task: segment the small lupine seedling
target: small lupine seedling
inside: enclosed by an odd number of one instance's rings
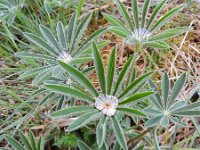
[[[145,0],[142,10],[140,15],[138,4],[138,0],[132,0],[132,13],[129,13],[126,9],[123,3],[118,0],[114,0],[118,8],[120,13],[122,16],[123,21],[121,21],[112,15],[111,15],[104,13],[103,15],[107,21],[108,20],[111,24],[111,25],[108,30],[124,38],[126,43],[132,45],[145,45],[149,47],[157,48],[161,49],[166,48],[164,49],[169,48],[168,44],[163,40],[165,40],[178,35],[185,32],[187,28],[183,28],[179,27],[171,29],[164,31],[159,30],[164,24],[176,14],[184,7],[184,5],[180,5],[172,9],[163,15],[158,19],[156,19],[163,6],[166,2],[168,0],[161,0],[157,6],[156,6],[149,19],[147,19],[148,10],[151,2],[151,0]]]
[[[90,13],[84,16],[82,20],[78,20],[80,13],[80,7],[78,7],[76,12],[72,15],[68,25],[64,26],[60,20],[57,24],[56,31],[56,35],[54,35],[52,31],[48,28],[42,25],[38,26],[42,35],[37,35],[33,33],[24,33],[25,37],[43,50],[39,50],[30,52],[21,52],[17,53],[17,56],[23,59],[27,59],[27,58],[35,60],[38,62],[41,62],[39,66],[32,69],[26,71],[20,75],[20,79],[26,78],[31,76],[35,76],[34,81],[33,79],[33,84],[40,84],[51,77],[59,77],[63,72],[57,61],[62,61],[76,66],[91,61],[91,41],[96,39],[103,34],[106,28],[102,28],[91,34],[87,39],[83,38],[84,34],[91,19],[92,14]],[[107,44],[109,41],[103,41],[97,44],[101,47]]]
[[[75,106],[60,110],[51,114],[52,117],[60,117],[79,116],[78,119],[71,123],[68,127],[68,131],[73,131],[85,126],[95,120],[99,120],[98,124],[96,128],[96,133],[97,143],[99,147],[105,146],[107,124],[108,120],[111,120],[113,130],[115,134],[117,140],[123,149],[127,149],[127,146],[125,138],[125,133],[122,128],[118,119],[117,114],[121,113],[135,116],[133,115],[144,117],[144,113],[137,108],[135,104],[140,100],[145,98],[153,93],[152,91],[148,91],[138,92],[138,89],[143,88],[137,86],[142,84],[140,83],[146,82],[148,78],[152,72],[147,73],[135,79],[126,86],[122,88],[122,83],[126,82],[125,76],[127,75],[129,69],[132,65],[133,61],[133,57],[130,57],[120,72],[116,82],[114,82],[114,77],[116,70],[116,49],[113,49],[110,56],[107,69],[106,75],[105,75],[103,63],[100,53],[96,44],[93,42],[93,58],[95,69],[98,79],[100,90],[95,89],[90,80],[81,72],[77,69],[70,65],[62,61],[59,61],[60,64],[71,77],[76,81],[83,87],[81,91],[79,89],[68,87],[67,85],[57,84],[47,84],[46,88],[58,93],[69,95],[75,98],[84,102],[83,104],[88,103],[88,105],[83,105]]]
[[[21,8],[23,8],[24,4],[24,0],[0,0],[0,21],[6,22],[8,25],[9,27],[12,23],[13,24],[14,21],[16,17],[16,15]]]
[[[16,140],[13,138],[7,135],[5,135],[4,134],[5,138],[11,147],[16,150],[44,150],[44,139],[41,137],[40,136],[38,140],[37,141],[34,135],[30,130],[29,135],[29,141],[27,138],[20,130],[19,134],[19,138],[20,136],[21,143]]]
[[[151,95],[148,99],[153,104],[149,107],[142,110],[148,115],[152,117],[144,123],[146,128],[151,127],[156,127],[161,126],[166,128],[172,123],[182,126],[186,126],[188,125],[181,121],[181,117],[188,116],[194,117],[200,115],[200,110],[197,109],[200,107],[200,102],[198,101],[190,104],[187,101],[178,99],[178,97],[186,81],[186,73],[183,73],[178,79],[175,83],[172,89],[170,91],[170,83],[168,75],[164,72],[161,83],[161,92],[160,94],[154,83],[150,80],[149,81],[149,85],[155,92],[155,94]]]

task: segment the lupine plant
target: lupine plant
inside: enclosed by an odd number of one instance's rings
[[[152,0],[145,0],[144,3],[141,13],[141,15],[139,10],[141,9],[138,5],[138,0],[132,0],[132,9],[131,13],[126,9],[124,4],[119,0],[114,0],[114,1],[117,6],[122,17],[123,22],[119,20],[119,19],[112,15],[104,13],[103,15],[107,21],[108,20],[111,24],[111,27],[109,27],[109,30],[114,33],[124,38],[124,39],[127,44],[136,45],[136,44],[143,45],[150,47],[162,49],[163,48],[169,48],[168,44],[163,40],[165,40],[178,35],[186,31],[186,28],[179,27],[163,31],[159,30],[165,23],[181,10],[183,9],[184,5],[180,5],[172,9],[163,15],[158,19],[157,20],[158,13],[162,10],[163,6],[167,1],[168,0],[161,0],[154,10],[150,17],[148,19],[148,11],[151,1]]]
[[[14,22],[17,12],[22,8],[23,8],[24,4],[24,0],[0,0],[0,21],[2,21],[6,22],[9,26]]]
[[[149,100],[151,103],[153,105],[143,110],[146,114],[151,116],[151,118],[145,122],[145,127],[152,127],[157,126],[168,127],[170,123],[171,122],[178,125],[183,126],[183,127],[188,125],[187,124],[181,121],[181,118],[185,116],[199,116],[200,114],[200,110],[197,109],[200,107],[200,102],[198,101],[190,104],[190,102],[186,101],[183,99],[178,98],[179,95],[186,81],[186,73],[183,73],[178,79],[175,83],[172,89],[170,91],[170,83],[168,75],[164,72],[161,83],[161,92],[159,92],[154,83],[150,80],[149,81],[149,85],[155,92],[156,93],[150,96],[149,95]]]
[[[34,84],[39,84],[45,80],[49,79],[51,77],[57,77],[62,75],[62,70],[58,64],[58,60],[61,60],[72,65],[76,65],[85,63],[91,61],[90,51],[91,51],[90,45],[91,41],[96,39],[106,31],[106,28],[102,28],[98,30],[85,40],[83,38],[85,32],[90,21],[92,14],[90,13],[85,16],[81,21],[78,21],[79,14],[78,9],[72,16],[70,20],[68,25],[64,26],[60,20],[57,24],[56,31],[56,35],[54,35],[52,31],[48,28],[42,25],[39,27],[41,35],[37,35],[32,33],[24,33],[25,37],[32,42],[42,49],[41,51],[36,51],[32,50],[32,52],[23,52],[17,53],[17,56],[24,59],[30,58],[38,61],[42,63],[43,65],[26,71],[20,75],[20,78],[26,78],[30,76],[35,76],[35,79],[33,81]],[[108,43],[104,41],[98,44],[99,47],[101,47]]]
[[[126,81],[125,76],[128,72],[128,68],[132,66],[133,57],[130,57],[126,64],[125,64],[117,78],[116,82],[114,82],[116,58],[116,51],[114,48],[111,54],[109,60],[106,75],[104,71],[103,62],[96,44],[93,42],[93,54],[95,70],[97,74],[98,78],[100,89],[95,89],[91,82],[87,78],[86,76],[77,69],[62,61],[59,61],[60,64],[71,77],[80,84],[83,88],[81,91],[77,89],[68,87],[67,85],[59,84],[46,84],[47,89],[51,89],[52,91],[57,92],[63,94],[70,95],[87,103],[87,105],[75,106],[68,108],[63,109],[59,111],[52,113],[52,117],[56,117],[65,116],[63,117],[72,116],[78,116],[78,119],[71,123],[67,129],[69,131],[73,131],[78,129],[96,120],[99,120],[96,130],[97,142],[100,148],[104,144],[106,135],[106,130],[108,125],[108,121],[111,120],[113,129],[118,142],[123,149],[127,149],[127,146],[124,133],[119,121],[118,114],[122,113],[124,115],[126,114],[131,115],[144,116],[144,113],[140,111],[137,107],[136,103],[140,100],[145,98],[153,93],[152,91],[141,92],[137,92],[138,85],[147,80],[151,72],[143,75],[134,80],[127,85],[122,88],[122,83]]]

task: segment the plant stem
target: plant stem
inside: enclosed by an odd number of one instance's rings
[[[135,140],[139,140],[141,138],[149,132],[153,131],[152,130],[152,128],[150,128],[146,130],[141,134],[129,140],[128,143],[129,144],[135,141]]]

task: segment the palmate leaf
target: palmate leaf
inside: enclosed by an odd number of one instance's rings
[[[172,89],[172,90],[169,100],[168,104],[170,105],[176,98],[179,94],[184,85],[186,81],[186,73],[183,73],[178,79]]]
[[[16,150],[25,150],[16,140],[7,135],[5,135],[5,138],[12,147]]]
[[[133,81],[133,82],[128,85],[129,86],[124,89],[126,90],[122,90],[124,91],[117,97],[120,98],[121,98],[125,95],[137,85],[142,82],[142,81],[148,77],[150,77],[148,76],[152,74],[152,72],[148,72],[150,73],[147,73],[141,76],[137,79]]]
[[[42,25],[40,25],[39,29],[40,27],[40,31],[45,39],[47,41],[50,46],[51,44],[51,48],[52,46],[57,52],[61,51],[60,47],[52,32],[46,27]]]
[[[83,64],[88,62],[92,60],[92,57],[83,57],[81,58],[75,58],[71,60],[73,61],[70,61],[71,66],[72,65]]]
[[[182,100],[180,101],[178,101],[172,104],[169,108],[170,111],[175,111],[187,105],[186,101]]]
[[[59,61],[59,63],[72,78],[77,81],[83,86],[90,92],[95,96],[98,96],[98,94],[91,82],[86,78],[84,74],[75,68],[61,61]]]
[[[72,97],[81,98],[79,99],[83,100],[87,102],[89,101],[93,102],[95,101],[94,99],[79,91],[63,85],[53,84],[50,84],[46,85],[46,88],[56,92],[59,93],[74,96]]]
[[[124,150],[127,150],[128,149],[127,146],[126,140],[124,134],[124,133],[120,124],[117,120],[116,116],[115,116],[113,117],[112,118],[112,123],[115,135],[118,142]]]
[[[163,116],[161,120],[160,121],[160,125],[163,127],[167,127],[169,124],[169,118],[167,116]]]
[[[150,17],[150,18],[147,23],[146,28],[146,29],[150,29],[149,28],[158,14],[162,7],[163,7],[167,0],[162,0],[156,7]]]
[[[88,111],[94,110],[94,107],[88,106],[74,106],[72,107],[66,108],[52,113],[51,116],[54,117],[66,116],[65,117],[72,115],[81,114]]]
[[[113,48],[113,49],[110,56],[108,63],[107,74],[107,80],[106,78],[107,85],[106,83],[107,89],[107,94],[109,95],[111,91],[113,83],[115,70],[116,60],[116,48]]]
[[[128,13],[128,12],[125,7],[122,3],[122,2],[118,0],[114,0],[115,3],[119,9],[121,13],[121,14],[125,20],[125,21],[131,30],[133,30],[133,24]]]
[[[137,100],[141,99],[150,95],[154,93],[155,92],[148,91],[150,92],[143,92],[135,94],[127,98],[118,104],[121,105],[128,104]]]
[[[96,44],[94,42],[93,45],[93,53],[94,61],[94,65],[96,69],[96,72],[98,77],[98,81],[99,81],[102,92],[104,94],[106,93],[106,89],[105,76],[104,69],[103,65],[104,67],[103,63],[100,53]]]
[[[104,143],[106,135],[106,130],[107,120],[106,116],[103,116],[100,120],[97,126],[96,131],[96,138],[98,146],[98,147],[102,147],[102,146]]]
[[[40,73],[33,79],[32,84],[34,85],[38,85],[42,83],[44,81],[48,79],[50,79],[50,78],[52,75],[51,71],[47,70],[44,71]]]
[[[158,28],[163,25],[177,13],[184,7],[184,4],[181,5],[174,8],[164,15],[157,20],[157,21],[150,31],[152,32]]]
[[[100,110],[92,110],[85,114],[80,116],[77,120],[73,121],[68,127],[67,130],[71,132],[72,131],[76,130],[84,126],[92,121],[93,121],[99,118],[100,116],[101,118],[102,113],[98,111]]]
[[[121,112],[130,114],[131,115],[144,116],[142,117],[146,116],[144,113],[136,109],[130,108],[123,108],[119,107],[121,108],[117,108],[117,110],[121,111]]]
[[[114,87],[113,95],[115,95],[118,90],[121,83],[124,77],[128,70],[128,69],[131,65],[133,60],[133,56],[131,56],[131,58],[130,56],[128,60],[122,69],[119,75],[116,83]]]

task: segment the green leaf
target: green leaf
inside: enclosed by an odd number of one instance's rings
[[[40,30],[42,34],[45,39],[51,46],[57,50],[57,52],[61,51],[60,48],[59,44],[58,43],[53,34],[49,29],[42,25],[40,25]]]
[[[46,66],[45,66],[32,69],[28,70],[21,74],[20,75],[18,79],[23,79],[34,76],[37,74],[41,73],[42,71],[46,70],[50,71],[53,67],[54,66],[48,66],[50,65]]]
[[[114,96],[118,90],[121,83],[124,77],[127,72],[128,69],[131,65],[133,60],[133,56],[131,56],[123,67],[119,75],[116,83],[115,86],[113,93]]]
[[[106,84],[107,88],[107,94],[110,95],[113,83],[115,70],[116,62],[116,48],[114,47],[111,53],[110,57],[108,61],[107,76],[107,86]]]
[[[96,131],[96,138],[98,146],[98,147],[102,147],[102,146],[104,143],[106,135],[106,128],[107,120],[106,116],[103,116],[100,120],[97,126]]]
[[[174,112],[179,112],[186,111],[198,108],[200,107],[200,102],[198,101],[199,102],[195,102],[191,104],[185,106],[175,110]]]
[[[149,72],[141,76],[128,85],[118,97],[119,98],[121,98],[125,95],[137,85],[142,82],[142,81],[148,77],[150,77],[148,76],[152,74],[152,72]]]
[[[26,33],[25,31],[24,35],[26,38],[38,46],[42,48],[47,52],[53,54],[51,55],[57,56],[57,52],[50,46],[49,45],[48,43],[47,43],[41,38],[31,33]]]
[[[149,42],[145,42],[144,44],[149,47],[153,48],[164,49],[169,49],[170,47],[166,42],[162,41],[147,41]]]
[[[150,17],[147,23],[146,29],[150,29],[149,28],[156,17],[161,9],[163,7],[167,0],[162,0],[156,7]]]
[[[129,15],[128,12],[125,7],[122,3],[123,2],[121,2],[118,0],[114,0],[115,3],[119,9],[121,13],[121,14],[125,20],[125,21],[131,30],[133,31],[133,27],[134,28]]]
[[[121,21],[117,18],[111,15],[104,13],[102,13],[102,14],[106,20],[110,22],[113,26],[118,26],[120,28],[121,26],[121,30],[122,29],[126,32],[130,33],[128,30]]]
[[[39,102],[39,106],[41,106],[46,103],[49,99],[53,97],[54,93],[51,93],[47,95]]]
[[[149,8],[150,0],[145,0],[142,11],[142,15],[141,28],[144,28],[145,22],[147,15],[148,10]]]
[[[70,61],[71,66],[72,65],[83,64],[88,62],[92,60],[92,57],[83,57],[81,58],[75,58]]]
[[[160,122],[160,125],[163,127],[167,127],[169,124],[169,118],[167,116],[163,116],[163,117]]]
[[[121,105],[122,105],[130,103],[143,98],[148,96],[154,93],[155,92],[150,91],[146,92],[143,92],[135,94],[127,98],[118,104]]]
[[[158,28],[163,25],[177,13],[184,7],[184,4],[180,5],[174,8],[167,13],[162,16],[162,18],[161,16],[152,28],[151,31],[152,32]]]
[[[52,76],[52,72],[48,70],[46,70],[40,73],[33,79],[32,84],[34,85],[38,85],[45,81],[46,80],[47,80]]]
[[[169,89],[170,83],[169,82],[169,78],[166,72],[165,72],[162,78],[161,84],[162,94],[162,98],[164,101],[164,105],[166,109],[166,107],[169,95]]]
[[[124,150],[127,150],[127,148],[128,150],[127,145],[124,133],[120,124],[117,120],[116,116],[112,117],[112,123],[115,135],[118,142]]]
[[[187,105],[186,101],[182,100],[180,101],[178,101],[172,104],[169,108],[170,111],[175,111],[179,109],[183,110],[182,109],[183,107]]]
[[[156,117],[150,119],[146,122],[145,122],[144,126],[146,127],[144,128],[152,127],[158,125],[159,125],[159,123],[161,119],[163,116],[156,116]]]
[[[146,116],[144,113],[136,109],[130,108],[117,108],[118,111],[119,109],[119,111],[127,113],[132,115],[143,116],[143,117]]]
[[[176,99],[184,85],[186,81],[186,73],[183,73],[179,78],[174,85],[172,89],[171,95],[169,99],[169,105]]]
[[[108,32],[109,31],[116,34],[117,35],[121,37],[126,38],[130,35],[130,33],[123,29],[124,28],[113,26],[112,26],[108,28]]]
[[[200,111],[198,110],[185,110],[187,111],[177,112],[172,113],[178,116],[200,116]]]
[[[86,102],[90,101],[92,102],[96,101],[94,99],[79,91],[63,85],[55,84],[49,84],[45,86],[47,87],[46,88],[54,91],[58,93],[69,95],[73,96],[74,97],[82,99],[80,100],[85,100]]]
[[[94,60],[94,65],[96,69],[96,71],[98,78],[101,89],[103,94],[107,93],[106,92],[105,76],[104,70],[103,63],[101,56],[101,55],[96,44],[94,42],[93,44],[93,55],[94,59],[93,62]]]
[[[179,28],[175,28],[164,31],[155,35],[148,39],[150,41],[159,41],[163,40],[168,39],[181,34],[188,30],[188,28],[183,28],[177,27]]]
[[[138,0],[132,0],[132,7],[133,15],[134,23],[136,28],[139,29],[139,20],[138,15],[139,17],[138,8]]]
[[[16,56],[22,58],[27,58],[36,59],[37,61],[44,60],[49,60],[54,61],[55,58],[49,55],[36,53],[24,52],[23,52],[16,53]]]
[[[12,147],[16,150],[25,150],[16,140],[7,135],[5,135],[5,138]]]
[[[67,29],[67,40],[68,44],[71,44],[71,42],[73,38],[75,35],[74,36],[75,32],[74,34],[76,25],[77,21],[76,23],[77,19],[76,16],[77,18],[76,13],[73,13],[73,14],[70,19]],[[71,48],[69,51],[71,52]]]
[[[50,115],[53,117],[57,117],[64,116],[66,117],[72,115],[81,114],[88,111],[94,110],[94,107],[88,106],[75,106],[67,108],[57,111],[58,112],[54,112]]]
[[[60,20],[57,24],[57,27],[56,28],[58,40],[60,45],[62,46],[63,50],[67,50],[66,43],[66,38],[64,26],[62,22]]]
[[[76,81],[77,81],[83,86],[90,92],[95,96],[98,96],[98,94],[91,82],[84,76],[84,74],[75,68],[61,61],[59,61],[59,63],[72,78]]]
[[[29,132],[30,141],[32,149],[33,150],[37,150],[36,147],[36,142],[35,137],[32,131]]]
[[[82,141],[78,141],[78,148],[81,150],[92,150],[87,144]]]
[[[23,133],[21,131],[19,132],[20,138],[22,142],[26,148],[28,150],[32,150],[31,146],[29,142]]]
[[[94,110],[92,111],[91,111],[85,114],[80,116],[78,119],[71,123],[67,129],[67,130],[71,132],[72,131],[76,130],[84,126],[92,121],[94,121],[99,118],[102,114],[102,113],[98,111],[100,110]]]
[[[148,108],[143,109],[143,112],[149,115],[154,116],[158,116],[163,114],[158,110],[154,109],[150,107],[146,107]]]

